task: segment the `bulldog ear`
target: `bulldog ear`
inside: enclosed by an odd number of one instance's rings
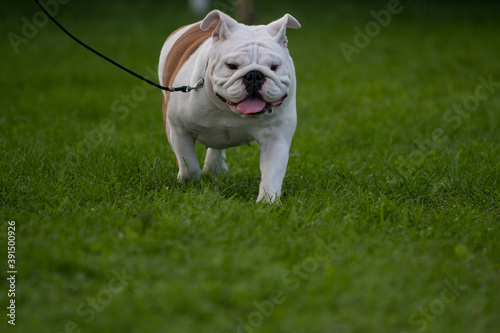
[[[289,14],[285,14],[282,18],[270,23],[266,26],[271,35],[275,37],[278,42],[282,44],[286,47],[287,44],[286,31],[287,28],[298,29],[301,27],[300,23],[292,16]]]
[[[211,36],[216,40],[220,40],[227,39],[233,31],[234,32],[238,27],[239,23],[233,19],[229,16],[218,10],[213,10],[204,18],[200,25],[200,28],[205,31],[209,29],[215,21],[217,25]]]

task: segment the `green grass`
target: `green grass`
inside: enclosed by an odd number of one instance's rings
[[[480,76],[500,81],[499,6],[493,3],[400,2],[404,9],[348,64],[338,45],[353,42],[355,25],[362,28],[372,19],[369,11],[386,9],[387,2],[257,2],[260,21],[265,23],[290,11],[302,24],[302,29],[289,31],[289,44],[298,75],[298,126],[292,147],[281,206],[255,204],[259,183],[258,146],[228,149],[230,173],[219,178],[204,176],[199,184],[177,184],[175,158],[162,131],[161,92],[142,89],[143,84],[82,49],[49,23],[15,53],[6,36],[10,32],[21,33],[23,15],[30,20],[38,9],[29,1],[6,4],[0,15],[1,43],[0,186],[1,240],[6,245],[7,221],[16,220],[16,327],[7,325],[7,251],[2,249],[1,332],[292,332],[296,333],[327,332],[494,332],[500,328],[500,138],[499,134],[500,86],[496,88],[470,112],[459,114],[448,111],[474,95]],[[61,7],[57,17],[74,33],[109,56],[144,74],[155,67],[164,38],[179,26],[196,20],[182,1],[136,1],[72,1]],[[124,112],[113,112],[112,103],[125,107],[124,95],[142,92]],[[196,147],[201,161],[204,147]]]

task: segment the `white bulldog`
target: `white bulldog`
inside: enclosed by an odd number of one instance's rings
[[[289,151],[296,125],[296,82],[294,66],[287,48],[286,28],[300,28],[298,21],[289,14],[267,25],[255,26],[244,26],[217,9],[207,15],[203,21],[180,28],[170,35],[162,48],[159,64],[159,80],[163,86],[180,86],[193,83],[204,77],[204,87],[189,93],[178,93],[163,92],[163,113],[164,127],[170,144],[177,158],[179,181],[199,180],[201,173],[194,146],[196,139],[208,148],[202,171],[217,174],[227,170],[225,152],[226,148],[258,142],[261,150],[260,155],[261,181],[257,201],[273,202],[279,198],[289,156]]]

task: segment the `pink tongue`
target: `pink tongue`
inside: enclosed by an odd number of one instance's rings
[[[241,102],[236,106],[237,110],[244,114],[251,114],[260,112],[265,108],[266,104],[267,103],[257,96],[254,95],[250,97]]]

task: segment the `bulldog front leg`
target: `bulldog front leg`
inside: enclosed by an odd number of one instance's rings
[[[261,148],[260,157],[261,182],[259,186],[259,194],[256,202],[264,201],[270,203],[272,203],[278,199],[281,194],[282,183],[285,175],[289,156],[290,142],[284,139],[275,139],[268,142],[259,143]]]
[[[174,128],[169,136],[169,140],[172,148],[176,156],[179,169],[178,177],[177,178],[180,182],[184,182],[190,179],[199,180],[201,174],[201,170],[195,152],[195,139],[187,133],[176,131]]]

